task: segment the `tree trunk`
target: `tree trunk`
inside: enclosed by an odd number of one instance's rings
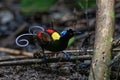
[[[93,57],[90,71],[89,80],[107,80],[111,79],[109,77],[109,72],[110,70],[107,65],[108,65],[109,62],[111,57],[112,39],[113,40],[114,24],[114,1],[116,0],[98,0],[96,1],[97,3],[97,10],[96,21],[97,19],[96,24],[96,32],[95,37],[94,52],[94,57]]]

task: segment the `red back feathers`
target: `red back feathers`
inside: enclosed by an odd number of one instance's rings
[[[48,32],[47,33],[51,34],[56,31],[52,29],[48,29],[44,31]]]
[[[42,33],[40,32],[38,32],[37,35],[38,38],[41,38],[42,37]]]

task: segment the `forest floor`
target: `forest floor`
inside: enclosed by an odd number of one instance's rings
[[[75,52],[74,53],[70,52],[72,56],[76,56],[91,55],[92,57],[95,36],[95,27],[96,9],[95,7],[89,8],[86,10],[88,11],[86,15],[84,10],[76,10],[76,12],[72,11],[75,10],[72,8],[71,10],[71,6],[75,6],[73,5],[70,6],[71,2],[69,4],[67,3],[63,0],[58,0],[56,4],[54,5],[50,11],[44,12],[37,12],[33,15],[27,16],[23,15],[20,11],[20,7],[19,0],[1,0],[0,3],[0,53],[0,61],[1,63],[5,61],[5,57],[9,59],[14,57],[15,59],[20,56],[23,57],[27,56],[28,57],[32,57],[36,50],[37,51],[34,41],[30,37],[30,42],[29,46],[22,48],[16,45],[15,40],[17,36],[24,33],[28,33],[29,28],[32,26],[36,26],[37,25],[45,27],[43,28],[48,28],[52,27],[51,25],[52,19],[54,28],[60,32],[65,29],[72,29],[83,33],[83,34],[87,32],[92,34],[87,38],[87,37],[80,39],[76,40],[75,43],[66,49],[67,51],[71,50],[75,50]],[[77,60],[73,62],[68,62],[70,61],[64,62],[60,62],[48,63],[48,67],[44,64],[38,64],[36,63],[27,65],[27,63],[23,65],[19,65],[9,64],[9,66],[0,66],[0,80],[88,80],[89,71],[90,69],[91,59],[87,59],[89,60]],[[119,20],[120,22],[120,2],[115,5],[116,16],[115,31],[114,39],[116,39],[120,37],[120,25]],[[120,65],[120,64],[116,63],[112,68],[111,75],[111,80],[117,79],[116,78],[116,77],[120,78],[120,74],[118,65]],[[64,55],[60,53],[61,54],[48,54],[48,56],[57,58],[58,57],[65,57]],[[116,52],[113,52],[114,56],[119,52],[119,47],[117,47],[118,49]],[[22,55],[23,51],[28,52]],[[87,15],[88,19],[87,21],[86,16]],[[81,50],[82,51],[77,51],[77,50]],[[92,50],[92,51],[89,52],[89,50]],[[3,57],[4,58],[4,61],[3,61]]]

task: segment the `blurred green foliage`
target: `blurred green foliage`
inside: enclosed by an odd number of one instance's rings
[[[21,11],[25,14],[30,15],[36,12],[44,12],[49,10],[51,6],[52,7],[55,3],[56,2],[58,1],[56,0],[22,0],[20,1]],[[83,9],[81,10],[85,10],[86,8],[87,6],[87,8],[91,7],[96,6],[96,0],[76,0],[77,5],[81,8]]]
[[[28,14],[28,15],[33,13],[36,12],[42,12],[47,11],[53,4],[54,6],[54,3],[58,0],[21,0],[20,4],[21,8],[21,11],[26,14]]]
[[[96,6],[96,0],[77,0],[77,2],[80,8],[82,8],[84,11],[86,8],[87,7],[88,8]]]

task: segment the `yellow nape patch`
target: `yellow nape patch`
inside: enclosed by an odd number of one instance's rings
[[[59,40],[60,38],[60,34],[58,32],[54,32],[51,36],[52,36],[53,40]]]

